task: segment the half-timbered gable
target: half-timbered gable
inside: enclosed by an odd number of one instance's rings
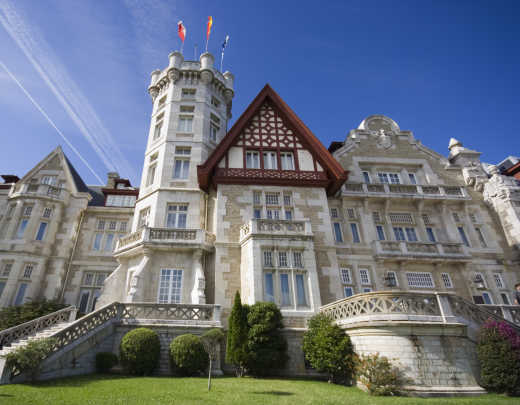
[[[270,86],[266,85],[239,119],[207,161],[198,168],[199,183],[203,189],[208,189],[210,180],[215,184],[256,184],[325,187],[330,195],[335,192],[347,178],[347,174],[320,142]]]

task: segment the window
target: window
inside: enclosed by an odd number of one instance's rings
[[[186,228],[187,221],[187,217],[188,205],[184,204],[180,205],[174,204],[176,205],[170,204],[172,205],[168,205],[167,209],[166,228]]]
[[[508,305],[510,305],[509,297],[505,293],[501,293],[500,295],[502,299],[503,304]],[[1,295],[1,285],[0,287],[0,297]]]
[[[378,174],[379,182],[382,183],[400,184],[400,178],[398,173],[379,172]]]
[[[44,184],[54,186],[57,184],[57,176],[43,176],[41,180],[41,184]]]
[[[26,283],[20,283],[18,289],[17,293],[14,300],[14,306],[18,306],[22,304],[23,304],[23,302],[28,284]]]
[[[433,229],[430,227],[426,227],[426,231],[427,235],[429,241],[435,243],[436,241],[435,235]]]
[[[136,196],[134,195],[115,195],[109,194],[111,195],[107,195],[105,206],[126,207],[133,207],[135,206]]]
[[[280,276],[280,280],[281,298],[281,306],[283,307],[290,306],[291,304],[291,299],[289,285],[289,274],[285,273],[281,273]]]
[[[111,221],[110,220],[108,229],[111,230],[116,230],[117,222],[115,221]]]
[[[149,186],[153,184],[154,182],[155,175],[156,169],[156,165],[154,165],[149,167],[146,182],[146,186]]]
[[[374,211],[376,212],[372,212],[372,218],[375,224],[376,223],[381,223],[383,222],[381,218],[380,212]]]
[[[468,240],[463,227],[457,227],[459,234],[463,243],[468,247],[470,247],[469,240]]]
[[[254,218],[259,219],[261,218],[261,209],[259,209],[255,208],[254,211]]]
[[[159,138],[161,135],[161,131],[163,124],[164,113],[162,114],[160,114],[156,119],[156,125],[155,125],[153,138],[154,140]]]
[[[288,267],[287,254],[287,252],[282,252],[284,251],[280,252],[279,251],[278,259],[279,257],[278,265],[279,263],[279,267]]]
[[[430,216],[427,214],[422,214],[422,219],[424,224],[426,225],[430,225],[432,224]]]
[[[160,109],[164,106],[166,102],[166,98],[168,97],[165,96],[161,98],[158,102],[158,109]]]
[[[480,273],[476,272],[474,275],[474,282],[479,285],[477,285],[477,288],[487,288],[487,284],[484,278],[482,273]]]
[[[257,191],[254,191],[253,194],[253,203],[256,205],[260,205],[262,204],[261,200],[262,202],[261,196],[261,192]]]
[[[175,149],[175,153],[176,155],[180,155],[189,156],[191,153],[191,147],[183,146],[177,146]]]
[[[212,141],[216,142],[218,133],[220,129],[217,125],[212,122],[210,124],[210,133],[209,137]]]
[[[264,299],[268,302],[275,302],[274,292],[273,273],[264,273]]]
[[[25,279],[29,279],[31,278],[34,267],[32,264],[26,264],[24,268],[23,277]]]
[[[179,116],[178,125],[178,131],[180,132],[187,133],[191,133],[192,131],[193,120],[193,116]]]
[[[408,177],[409,177],[410,184],[416,185],[417,184],[416,177],[414,173],[408,173]]]
[[[32,212],[33,206],[25,206],[22,215],[24,217],[30,217],[30,216]]]
[[[296,288],[297,306],[304,307],[304,306],[308,306],[306,297],[305,288],[304,274],[297,273],[295,276],[296,280]]]
[[[396,242],[397,241],[404,241],[405,239],[405,235],[402,227],[393,227],[393,230]]]
[[[106,235],[105,240],[104,251],[106,252],[110,252],[113,250],[113,246],[114,234],[110,233]]]
[[[398,283],[396,273],[393,271],[389,271],[386,273],[385,280],[385,286],[390,287],[394,287],[398,286]]]
[[[160,303],[180,303],[182,299],[182,279],[183,271],[179,269],[161,269],[159,284],[158,301]]]
[[[293,252],[293,267],[298,268],[303,268],[302,252]]]
[[[377,225],[376,228],[378,239],[378,240],[383,241],[385,240],[385,235],[383,226],[379,225]]]
[[[7,263],[5,263],[3,268],[2,271],[1,276],[4,277],[9,277],[10,273],[12,269],[13,263],[9,262]]]
[[[477,234],[480,244],[482,248],[487,248],[487,244],[484,238],[483,233],[480,227],[475,227],[475,231]]]
[[[264,267],[273,267],[272,252],[273,251],[265,251],[263,252],[264,262]]]
[[[283,199],[285,207],[286,206],[291,206],[292,204],[291,199],[291,195],[289,194],[284,194]]]
[[[412,242],[416,242],[418,240],[416,234],[415,229],[413,228],[407,228],[409,227],[405,228],[408,241]]]
[[[285,219],[287,220],[291,220],[293,219],[293,215],[292,210],[285,210]]]
[[[357,224],[354,223],[350,223],[351,232],[352,232],[353,243],[360,243],[360,238],[358,230]]]
[[[26,228],[28,223],[28,220],[26,219],[22,219],[20,222],[16,235],[16,239],[22,239]]]
[[[441,276],[443,283],[445,288],[453,288],[453,286],[451,278],[449,274],[447,273],[442,273]]]
[[[469,217],[472,223],[476,223],[478,222],[477,219],[476,213],[469,213]]]
[[[294,170],[294,167],[293,154],[289,152],[281,152],[280,155],[281,165],[281,169],[284,170]]]
[[[97,230],[104,230],[105,226],[105,221],[103,220],[99,220],[97,224]]]
[[[273,152],[263,152],[263,159],[264,169],[275,170],[278,168],[277,163],[277,156],[276,152],[272,151]]]
[[[184,99],[195,99],[196,89],[187,88],[183,88],[181,92],[181,98]]]
[[[266,193],[266,205],[279,205],[279,194],[277,193]]]
[[[246,154],[246,168],[258,169],[260,168],[259,153],[260,152],[254,151],[247,151]]]
[[[212,96],[211,99],[211,103],[214,107],[218,108],[220,104],[220,102],[216,97]]]
[[[4,288],[5,288],[6,282],[2,281],[0,281],[0,298],[1,298]]]
[[[371,284],[370,280],[369,271],[368,269],[359,269],[359,273],[360,279],[362,285],[369,285]]]
[[[341,230],[341,226],[340,223],[336,222],[333,224],[334,230],[334,234],[336,243],[337,242],[343,242],[343,238]]]
[[[174,162],[174,169],[173,178],[176,179],[188,179],[190,160],[188,159],[180,158],[176,158]]]
[[[347,208],[347,218],[351,220],[356,219],[356,212],[354,208]]]
[[[461,222],[460,216],[457,212],[453,212],[452,214],[453,220],[457,223]]]
[[[196,108],[192,105],[181,105],[180,108],[180,112],[185,113],[193,113],[195,109]]]
[[[369,172],[365,171],[363,171],[362,174],[363,174],[363,178],[365,183],[370,184],[371,182],[371,180]]]
[[[486,305],[493,305],[493,301],[491,295],[487,292],[483,292],[482,295],[483,300]]]
[[[96,233],[94,239],[93,250],[98,251],[101,249],[101,242],[103,234],[101,233]]]
[[[38,230],[36,236],[36,240],[41,241],[42,241],[45,235],[45,232],[47,227],[47,223],[45,222],[40,222]]]
[[[52,214],[52,208],[45,208],[43,214],[43,218],[50,218]]]
[[[372,288],[368,287],[366,287],[362,289],[363,291],[363,293],[368,293],[372,291]]]
[[[101,293],[101,289],[103,285],[104,281],[108,275],[108,273],[96,272],[87,272],[83,274],[80,292],[78,307],[79,313],[86,313],[90,312],[94,310],[97,302],[97,300]]]
[[[148,224],[150,212],[150,208],[148,207],[146,208],[141,210],[139,213],[138,228],[145,226],[149,225]]]
[[[280,211],[276,209],[268,209],[270,208],[266,209],[266,214],[268,219],[279,219],[280,215]]]
[[[406,275],[409,287],[428,288],[434,288],[434,284],[433,279],[431,273],[423,272],[407,272]]]
[[[353,295],[354,295],[354,291],[352,287],[345,286],[344,289],[344,295],[345,297],[349,297]]]
[[[350,269],[345,268],[341,268],[340,271],[341,280],[343,284],[352,284],[352,280],[351,273]]]
[[[338,209],[336,208],[331,208],[330,213],[331,211],[331,217],[334,218],[338,218]]]
[[[501,274],[495,273],[493,275],[495,282],[497,288],[500,289],[504,288],[504,283]]]

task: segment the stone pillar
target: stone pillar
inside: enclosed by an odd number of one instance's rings
[[[193,287],[191,293],[191,303],[196,304],[206,304],[206,299],[204,291],[205,287],[205,278],[202,266],[202,250],[196,250],[193,254],[193,265],[192,269],[193,279]]]
[[[11,305],[17,291],[18,281],[20,277],[23,270],[24,264],[22,261],[15,261],[12,267],[2,295],[0,298],[0,307],[6,307]]]

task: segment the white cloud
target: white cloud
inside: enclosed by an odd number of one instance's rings
[[[111,134],[103,124],[98,115],[59,59],[34,25],[27,24],[9,0],[0,0],[0,22],[28,59],[48,87],[53,93],[82,134],[90,144],[109,171],[117,171],[124,176],[135,177],[135,171],[123,155],[118,145]]]

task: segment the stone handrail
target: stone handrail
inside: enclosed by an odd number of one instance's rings
[[[305,219],[301,220],[264,219],[263,219],[253,218],[251,221],[241,226],[240,233],[241,231],[241,239],[243,239],[251,234],[265,234],[280,235],[295,236],[299,235],[304,236],[312,236],[311,224],[309,220]]]
[[[63,322],[70,322],[75,319],[77,310],[73,305],[32,320],[10,328],[0,331],[0,350],[5,346],[9,345],[13,342],[35,334],[42,330]]]
[[[31,184],[27,184],[13,194],[16,195],[22,195],[41,196],[45,196],[50,197],[56,199],[63,200],[64,194],[67,190],[63,188],[47,184],[39,183],[33,183]]]
[[[406,321],[452,323],[461,323],[467,325],[471,331],[470,336],[475,338],[481,326],[488,320],[504,321],[520,332],[520,307],[508,306],[487,306],[474,304],[459,296],[449,293],[442,293],[434,292],[430,293],[397,291],[379,291],[359,294],[333,302],[320,308],[320,312],[329,316],[332,320],[341,325],[372,321]]]
[[[121,311],[120,320],[123,322],[131,322],[144,319],[151,320],[176,321],[205,321],[220,322],[220,306],[211,304],[167,304],[145,303],[120,303]]]
[[[183,242],[204,244],[211,245],[215,243],[215,235],[203,229],[170,228],[153,228],[145,226],[134,232],[119,239],[116,251],[136,245],[145,242],[162,242],[167,243],[174,242],[183,243]]]
[[[353,193],[378,194],[387,194],[391,196],[408,195],[413,195],[417,197],[423,197],[434,198],[438,197],[451,198],[466,198],[467,196],[464,187],[460,186],[430,185],[395,184],[383,183],[360,183],[346,182],[343,187],[343,192],[347,194]]]
[[[379,241],[377,240],[372,242],[374,253],[376,256],[399,257],[412,257],[416,258],[425,257],[432,257],[442,259],[468,260],[470,257],[465,247],[462,243],[454,242],[418,242],[396,241]]]
[[[137,231],[128,235],[126,235],[120,238],[118,242],[118,248],[122,248],[135,242],[142,240],[144,233],[145,228],[142,228]]]

